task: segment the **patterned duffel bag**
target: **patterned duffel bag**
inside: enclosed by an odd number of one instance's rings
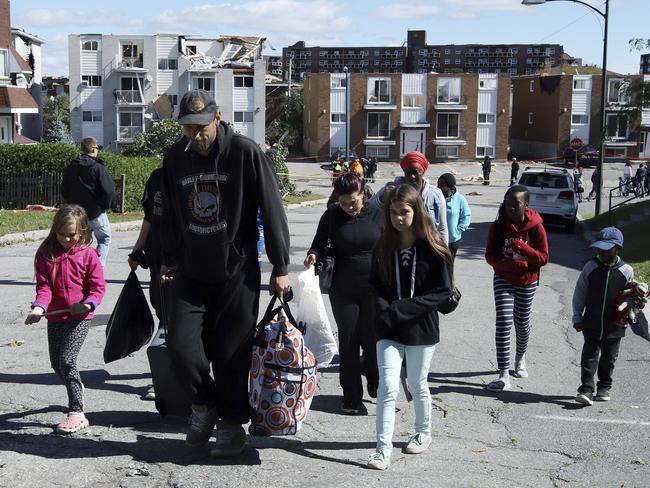
[[[294,435],[300,428],[308,413],[316,388],[316,361],[314,355],[305,345],[303,336],[305,331],[298,328],[287,303],[280,298],[273,296],[264,316],[258,324],[254,335],[250,377],[249,403],[251,408],[251,423],[249,430],[251,435],[267,436],[276,435]],[[279,298],[280,306],[274,309],[275,302]]]

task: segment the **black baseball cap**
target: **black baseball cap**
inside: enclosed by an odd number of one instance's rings
[[[216,103],[210,94],[205,90],[197,89],[186,92],[183,96],[179,106],[179,111],[178,122],[182,125],[194,124],[199,125],[208,125],[213,121],[217,112]]]

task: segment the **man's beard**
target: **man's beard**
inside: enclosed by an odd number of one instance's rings
[[[194,140],[196,141],[192,141],[192,148],[197,152],[205,154],[208,153],[213,141],[205,140],[198,141]]]

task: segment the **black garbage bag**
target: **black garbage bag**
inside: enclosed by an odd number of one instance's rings
[[[103,355],[105,364],[123,358],[138,350],[150,341],[154,331],[154,320],[148,303],[139,281],[135,272],[131,271],[121,292],[106,328],[106,342]]]

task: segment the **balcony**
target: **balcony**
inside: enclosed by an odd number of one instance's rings
[[[143,132],[142,126],[118,126],[118,142],[132,142],[135,136]]]
[[[390,96],[386,95],[380,95],[380,97],[374,96],[368,96],[364,105],[364,109],[369,110],[394,110],[397,108],[396,103]]]
[[[137,58],[129,57],[123,57],[119,60],[116,54],[115,60],[116,62],[116,71],[121,72],[146,72],[149,70],[144,67],[143,58],[141,53]]]
[[[143,105],[144,103],[142,95],[139,90],[114,90],[115,101],[115,105],[120,106]]]

